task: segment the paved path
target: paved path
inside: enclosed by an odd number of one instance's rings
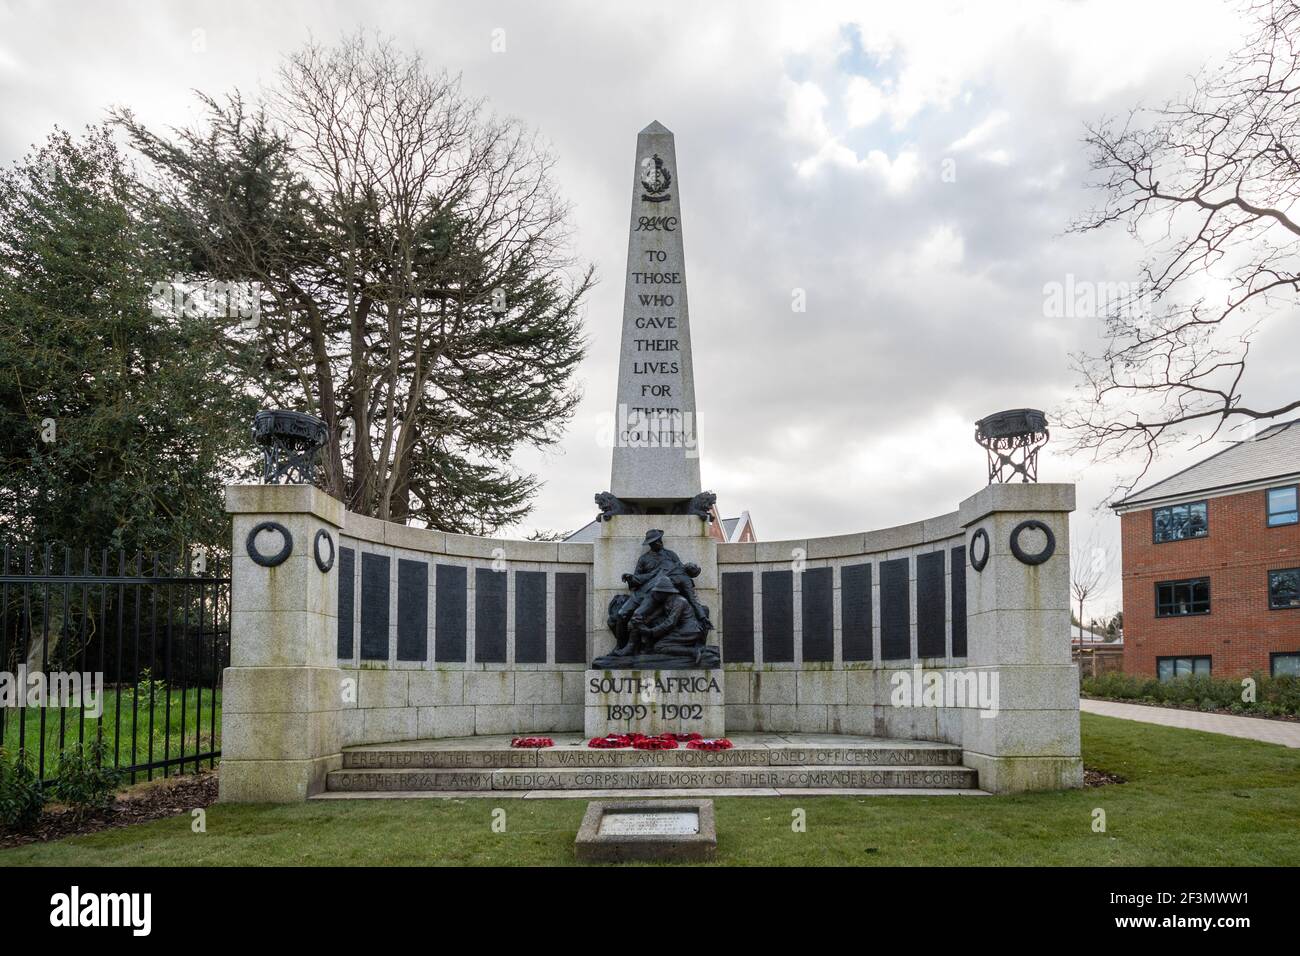
[[[1300,748],[1300,722],[1284,721],[1210,713],[1153,706],[1115,702],[1080,699],[1080,711],[1107,716],[1175,727],[1191,729],[1268,742],[1292,748]]]

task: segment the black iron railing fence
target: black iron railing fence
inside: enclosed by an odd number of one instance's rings
[[[129,555],[119,551],[0,545],[0,747],[9,761],[24,753],[47,783],[56,779],[60,755],[102,732],[118,768],[129,781],[214,766],[220,754],[221,675],[229,660],[230,582],[228,558],[185,551],[178,554]]]

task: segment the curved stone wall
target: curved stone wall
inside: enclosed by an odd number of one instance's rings
[[[476,537],[419,529],[347,513],[340,534],[338,589],[338,664],[345,678],[355,681],[355,699],[345,700],[341,723],[345,745],[436,737],[575,730],[582,729],[582,674],[591,656],[592,545]]]
[[[720,693],[725,732],[801,732],[937,740],[961,745],[965,765],[979,770],[981,788],[1000,792],[1080,785],[1077,670],[1069,661],[1069,513],[1074,507],[1073,485],[1019,484],[986,486],[947,515],[879,531],[788,541],[718,545],[694,516],[631,515],[604,522],[595,544],[520,541],[433,532],[347,514],[340,503],[309,486],[231,486],[226,497],[232,521],[231,665],[224,674],[222,799],[300,799],[319,790],[346,746],[433,737],[583,730],[594,678],[587,663],[613,646],[604,611],[638,557],[647,528],[661,528],[683,559],[701,564],[696,593],[713,611],[723,662]]]
[[[592,578],[593,545],[463,536],[409,527],[348,513],[339,536],[338,664],[356,692],[343,706],[344,745],[433,737],[582,730],[583,672],[598,647],[608,643]],[[870,734],[960,741],[960,714],[890,705],[893,675],[919,664],[928,670],[965,665],[965,536],[956,513],[882,530],[819,538],[716,546],[721,607],[716,609],[726,677],[726,728],[732,730]]]
[[[727,729],[737,731],[872,734],[960,741],[960,714],[941,715],[940,710],[891,706],[892,676],[918,665],[931,670],[965,665],[967,643],[965,534],[957,512],[883,530],[828,537],[717,546],[721,586]]]

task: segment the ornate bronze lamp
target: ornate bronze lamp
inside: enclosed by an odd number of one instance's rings
[[[1011,482],[1018,473],[1024,483],[1037,482],[1037,452],[1050,438],[1046,417],[1040,409],[1022,408],[1003,411],[987,416],[976,423],[975,441],[986,450],[989,473],[988,484]]]
[[[289,483],[310,484],[314,482],[317,453],[326,443],[328,436],[326,425],[322,420],[304,413],[282,410],[262,410],[255,417],[251,433],[255,442],[262,448],[264,456],[263,482],[268,483]]]

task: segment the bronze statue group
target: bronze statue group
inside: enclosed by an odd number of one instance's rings
[[[707,634],[714,626],[710,620],[708,608],[700,603],[695,592],[694,579],[701,573],[698,565],[682,562],[676,553],[664,547],[662,530],[649,530],[642,544],[648,549],[640,557],[633,572],[622,576],[631,593],[612,598],[608,611],[608,624],[616,639],[616,650],[591,662],[593,667],[623,669],[632,667],[685,668],[690,667],[713,668],[720,664],[717,648],[707,646]]]

